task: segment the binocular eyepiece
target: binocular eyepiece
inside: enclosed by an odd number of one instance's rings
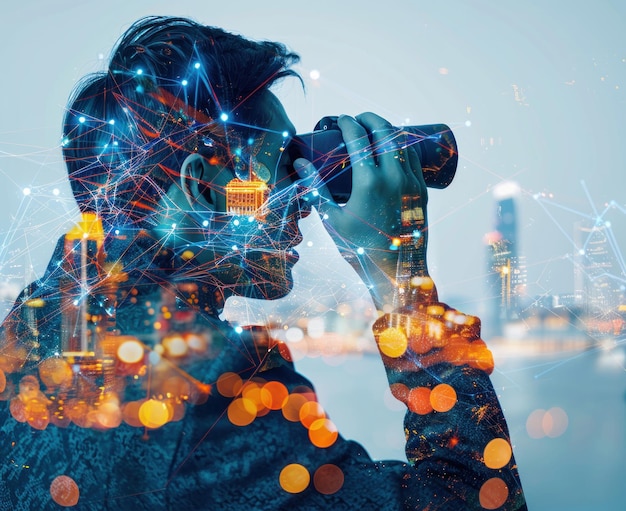
[[[350,196],[352,187],[352,171],[348,152],[337,124],[337,117],[329,116],[321,119],[315,127],[313,132],[295,136],[286,149],[293,161],[297,158],[302,157],[312,162],[336,203],[346,203]],[[419,157],[425,182],[428,187],[443,189],[451,183],[455,175],[458,161],[458,152],[455,138],[450,128],[445,123],[419,126],[404,126],[396,129],[405,136],[404,144],[415,148]]]

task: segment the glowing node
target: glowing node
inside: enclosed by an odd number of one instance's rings
[[[483,455],[485,464],[488,468],[499,469],[508,464],[512,456],[512,450],[509,442],[502,438],[495,438],[486,445]]]
[[[239,219],[235,219],[234,218],[233,223],[235,226],[239,226],[240,224],[240,223]]]
[[[237,245],[232,245],[231,250],[234,251],[238,251],[239,249]]]
[[[202,65],[198,62],[197,61],[194,65],[195,70],[196,69],[199,69],[201,66]]]
[[[234,329],[236,333],[241,334],[243,332],[243,328],[240,326],[236,326],[235,329]]]
[[[356,252],[358,253],[356,254],[363,255],[365,252],[364,248],[360,247],[358,247]]]
[[[137,75],[141,75],[143,74],[143,70],[141,69],[137,69],[136,72]]]
[[[109,120],[108,124],[113,125],[115,124],[115,120],[114,119],[110,119],[112,120]]]
[[[28,196],[30,195],[32,191],[31,188],[27,187],[25,187],[22,191],[22,192],[24,196]]]
[[[52,192],[54,196],[58,196],[60,194],[60,190],[58,188],[54,188],[52,191]]]
[[[78,120],[81,124],[82,123],[86,122],[86,118],[84,116],[80,116]]]
[[[293,463],[286,466],[281,470],[279,477],[279,484],[283,490],[289,493],[300,493],[308,487],[310,482],[310,475],[308,471],[303,465]]]
[[[204,220],[202,223],[203,227],[208,227],[209,223],[209,221],[208,220]]]
[[[187,86],[188,84],[188,80],[184,79],[181,81],[181,85],[183,86]]]
[[[49,489],[51,497],[55,503],[63,507],[70,507],[74,506],[78,503],[80,492],[77,484],[71,477],[64,475],[59,475],[52,482]]]
[[[289,132],[287,131],[283,131],[282,133],[282,137],[285,138],[287,138],[289,136]]]
[[[229,118],[228,114],[224,113],[223,112],[220,116],[220,119],[225,122],[229,119]]]
[[[472,124],[470,120],[468,120],[465,122],[465,126],[467,127],[471,127]]]

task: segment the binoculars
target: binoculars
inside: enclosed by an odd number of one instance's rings
[[[337,125],[337,117],[329,116],[321,119],[315,127],[313,132],[297,135],[292,140],[287,148],[292,161],[300,157],[304,158],[312,162],[333,198],[339,204],[347,202],[350,196],[352,187],[352,172],[350,160],[341,132]],[[419,126],[405,126],[394,129],[403,135],[403,146],[413,146],[419,157],[425,182],[428,187],[442,189],[447,187],[452,181],[456,172],[458,157],[456,141],[451,129],[445,123]]]

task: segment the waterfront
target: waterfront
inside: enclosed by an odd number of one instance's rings
[[[508,421],[516,456],[530,511],[579,511],[588,510],[615,511],[623,509],[622,485],[626,467],[626,394],[625,347],[613,339],[582,348],[579,344],[535,343],[491,343],[497,365],[492,380],[498,393]],[[331,357],[304,358],[297,362],[299,368],[313,380],[322,402],[344,436],[362,442],[374,458],[384,459],[403,457],[402,410],[388,393],[382,364],[376,355],[352,353]]]

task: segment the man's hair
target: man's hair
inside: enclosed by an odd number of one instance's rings
[[[291,68],[300,58],[280,43],[252,41],[215,27],[205,26],[189,19],[172,17],[146,17],[135,22],[120,39],[110,58],[108,70],[85,77],[72,93],[64,119],[62,148],[73,193],[81,211],[97,212],[108,226],[149,226],[151,216],[157,211],[157,202],[179,171],[185,158],[194,150],[212,154],[228,163],[230,138],[246,137],[246,127],[261,122],[254,105],[258,95],[284,76],[299,76]]]

